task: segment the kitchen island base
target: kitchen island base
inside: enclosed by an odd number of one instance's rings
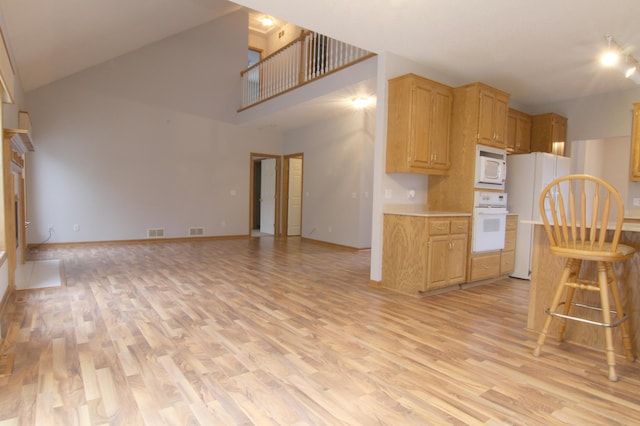
[[[565,258],[550,254],[550,243],[542,225],[534,225],[534,242],[527,328],[538,333],[542,330],[547,315],[545,311],[551,304],[553,294],[565,262]],[[636,252],[632,258],[614,265],[614,270],[618,278],[622,303],[629,318],[626,322],[632,342],[632,347],[636,355],[640,353],[640,279],[640,253]],[[605,334],[601,327],[573,321],[568,321],[564,333],[564,341],[586,346],[599,350],[605,351]],[[640,249],[640,233],[633,230],[623,230],[619,243],[633,246],[636,250]],[[588,294],[576,294],[573,302],[591,306],[599,304],[599,294],[592,292]],[[614,327],[613,332],[615,355],[624,356],[624,352],[619,327]],[[548,334],[548,339],[556,339],[558,335],[558,328],[560,321],[553,321]],[[585,312],[586,317],[595,321],[601,321],[603,316],[598,312]],[[589,262],[587,271],[592,277],[595,270],[595,262]]]

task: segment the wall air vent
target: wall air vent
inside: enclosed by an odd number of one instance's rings
[[[204,236],[204,228],[200,227],[192,227],[188,229],[188,234],[190,237],[197,236]]]
[[[153,228],[147,230],[147,237],[150,238],[163,238],[165,235],[165,229],[163,228]]]

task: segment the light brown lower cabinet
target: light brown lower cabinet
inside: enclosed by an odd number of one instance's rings
[[[500,251],[493,251],[489,252],[475,253],[471,255],[470,270],[469,274],[471,283],[472,282],[496,277],[500,275],[500,269],[501,255]]]
[[[427,292],[451,286],[465,282],[469,234],[469,217],[432,217],[385,214],[384,219],[383,248],[382,286],[401,292],[415,295],[421,292]]]

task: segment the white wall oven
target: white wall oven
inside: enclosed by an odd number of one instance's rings
[[[500,250],[504,248],[507,210],[507,193],[489,192],[475,191],[474,196],[473,225],[472,236],[472,252],[482,252]]]

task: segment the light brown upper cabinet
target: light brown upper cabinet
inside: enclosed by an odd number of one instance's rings
[[[554,113],[547,113],[532,116],[531,143],[531,152],[546,152],[560,155],[564,155],[566,142],[567,126],[567,118]]]
[[[530,115],[514,109],[509,109],[508,117],[507,132],[506,149],[508,153],[514,153],[518,154],[523,153],[529,153],[531,149],[531,130],[532,124]]]
[[[507,126],[509,98],[508,94],[496,89],[479,83],[470,86],[477,90],[479,98],[478,123],[478,138],[477,143],[504,149],[506,147],[507,133]]]
[[[415,173],[445,175],[450,167],[449,142],[453,97],[452,88],[437,82],[412,74],[408,74],[389,81],[386,168],[387,173]]]
[[[633,120],[631,140],[631,158],[630,177],[631,181],[640,181],[640,103],[633,103]]]

